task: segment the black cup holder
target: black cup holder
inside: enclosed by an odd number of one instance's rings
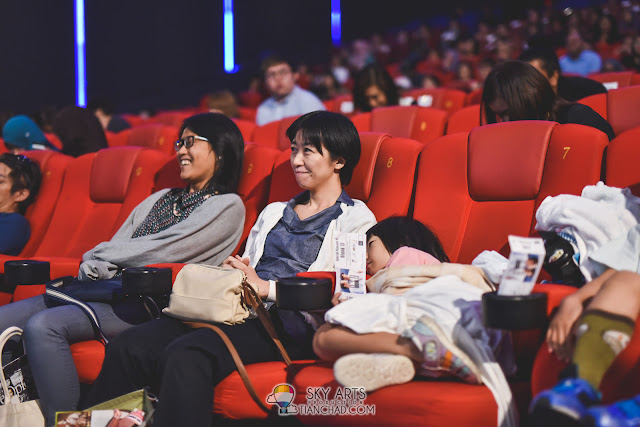
[[[483,293],[482,300],[482,308],[484,325],[491,328],[509,330],[521,330],[546,328],[548,320],[547,315],[547,294],[535,292],[528,295],[518,296],[508,296],[498,295],[497,292]]]
[[[5,270],[4,277],[6,286],[15,288],[18,285],[38,285],[47,283],[50,279],[50,263],[45,261],[27,260],[13,260],[4,262]]]
[[[169,294],[172,289],[172,270],[169,268],[157,268],[146,267],[142,268],[127,268],[123,270],[122,277],[123,294],[127,295],[142,295],[151,296]]]
[[[331,300],[332,296],[332,283],[330,279],[324,279],[297,277],[279,278],[276,283],[276,304],[278,308],[288,310],[302,311],[321,310],[332,308]]]

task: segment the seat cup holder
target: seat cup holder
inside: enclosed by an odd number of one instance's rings
[[[301,311],[324,310],[332,307],[331,301],[332,295],[332,283],[330,279],[323,279],[299,277],[279,278],[276,283],[276,304],[279,309]]]
[[[127,268],[123,270],[122,281],[123,293],[126,295],[139,295],[154,296],[165,295],[171,293],[172,287],[172,270],[169,268],[160,268],[145,267],[141,268]]]
[[[14,288],[19,285],[39,285],[47,283],[50,279],[50,263],[45,261],[29,260],[12,260],[5,262],[5,274],[4,272],[5,285],[8,287]]]
[[[516,296],[508,296],[498,295],[497,292],[489,292],[482,295],[482,304],[483,322],[486,327],[497,329],[512,330],[518,330],[539,329],[547,327],[547,294],[543,293],[535,292],[528,295]]]

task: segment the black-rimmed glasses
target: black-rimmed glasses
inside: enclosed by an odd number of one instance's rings
[[[184,146],[188,149],[192,147],[195,141],[195,140],[208,141],[206,142],[210,141],[207,138],[199,136],[188,136],[188,137],[175,141],[174,146],[176,152],[178,151]]]

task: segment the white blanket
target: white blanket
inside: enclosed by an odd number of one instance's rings
[[[482,323],[480,308],[480,303],[483,292],[479,288],[464,282],[456,276],[443,276],[417,286],[400,295],[392,295],[372,293],[346,301],[329,310],[325,315],[325,321],[347,327],[358,333],[387,332],[411,337],[411,328],[422,315],[427,314],[438,321],[438,325],[451,337],[452,341],[472,359],[480,369],[482,382],[491,390],[498,405],[498,418],[500,426],[517,426],[517,414],[510,390],[504,374],[496,358],[502,359],[506,374],[516,372],[510,345],[504,345],[509,335],[499,331],[486,329]]]
[[[536,214],[537,225],[536,230],[552,231],[566,233],[575,238],[579,253],[579,266],[586,280],[589,281],[603,272],[602,262],[595,262],[594,257],[597,250],[606,243],[613,241],[619,241],[618,248],[624,246],[619,240],[625,240],[628,232],[638,224],[640,217],[640,198],[633,196],[629,189],[621,189],[607,186],[600,182],[595,186],[588,186],[583,189],[582,196],[562,195],[546,198],[540,206]],[[610,256],[616,248],[612,247],[608,252]],[[636,247],[636,259],[638,253]]]

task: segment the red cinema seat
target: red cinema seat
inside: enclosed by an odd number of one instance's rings
[[[581,99],[577,102],[590,107],[605,119],[609,118],[608,117],[607,110],[607,98],[608,94],[602,93],[599,94],[591,95]]]
[[[59,198],[66,169],[73,157],[68,156],[48,150],[28,151],[27,156],[34,161],[39,164],[42,176],[42,180],[38,195],[33,204],[27,209],[26,217],[29,221],[31,229],[31,236],[27,244],[20,253],[20,257],[28,257],[33,256],[41,242],[46,232],[53,213]]]
[[[197,113],[195,110],[182,110],[178,111],[166,111],[160,112],[150,119],[149,118],[149,122],[153,123],[162,124],[167,126],[180,127],[186,118],[187,118]]]
[[[270,187],[271,176],[276,160],[282,153],[278,150],[253,143],[245,143],[243,168],[242,173],[238,187],[238,193],[242,199],[246,209],[244,230],[239,243],[238,249],[243,245],[249,234],[251,228],[256,221],[259,214],[266,205]]]
[[[627,130],[640,126],[640,86],[631,86],[609,91],[607,94],[607,104],[608,120],[612,127],[616,135],[618,135]]]
[[[250,121],[255,123],[256,114],[257,112],[256,108],[238,107],[239,117],[239,119]]]
[[[472,105],[460,109],[450,115],[447,122],[447,127],[446,134],[451,134],[461,132],[470,132],[472,129],[481,125],[480,120],[480,105]]]
[[[640,73],[636,72],[632,74],[631,81],[631,86],[640,85]]]
[[[1,137],[0,140],[0,154],[4,153],[8,151],[5,146],[4,141]]]
[[[130,132],[130,128],[117,133],[108,131],[105,131],[105,135],[107,140],[108,147],[114,147],[123,146],[127,145],[128,140],[128,136]]]
[[[588,74],[588,78],[597,81],[601,83],[609,90],[630,86],[632,78],[634,72],[630,71],[622,71],[620,72],[594,73],[589,75]]]
[[[356,114],[350,117],[350,119],[358,131],[359,132],[371,132],[371,112],[363,113]]]
[[[638,167],[638,159],[640,159],[640,127],[625,131],[619,135],[609,143],[606,159],[606,185],[623,188],[640,183],[640,167]]]
[[[256,126],[254,130],[252,142],[281,150],[287,150],[290,146],[290,142],[286,135],[286,131],[291,124],[300,116],[285,117],[281,120],[268,123],[262,126]]]
[[[76,275],[83,253],[102,241],[109,240],[128,216],[133,208],[152,193],[156,172],[167,162],[167,157],[158,151],[145,149],[138,147],[122,147],[105,149],[73,159],[68,163],[62,187],[48,226],[42,240],[33,254],[33,258],[51,262],[51,276]],[[21,257],[0,256],[0,269],[4,272],[4,261]]]
[[[254,122],[240,119],[232,119],[241,132],[245,142],[252,141],[253,135],[254,130],[256,126]]]
[[[144,147],[154,149],[162,152],[166,155],[171,156],[175,155],[174,143],[179,137],[179,128],[174,126],[165,125],[157,123],[151,123],[132,128],[126,131],[126,145]]]
[[[347,115],[354,114],[354,104],[352,95],[341,95],[336,97],[332,101],[332,108],[329,110],[331,111]]]
[[[537,121],[522,121],[488,125],[476,128],[468,135],[462,133],[447,135],[424,147],[420,158],[413,216],[431,227],[441,240],[445,250],[453,262],[469,263],[483,250],[502,250],[506,247],[508,234],[527,236],[534,233],[536,209],[546,196],[561,194],[580,194],[583,187],[599,181],[604,150],[608,143],[606,135],[593,128],[572,124],[559,125],[553,122]]]
[[[388,133],[394,137],[408,138],[416,140],[424,144],[427,144],[443,135],[445,129],[447,113],[441,110],[416,106],[394,106],[374,109],[371,114],[371,131]]]
[[[449,114],[453,113],[461,108],[465,105],[466,93],[462,91],[454,89],[434,88],[436,89],[415,89],[405,92],[402,98],[411,99],[411,103],[415,102],[418,106],[425,107],[431,107],[446,111]]]
[[[483,89],[481,88],[473,91],[466,95],[465,102],[465,106],[476,105],[480,104],[482,99],[482,95]]]

